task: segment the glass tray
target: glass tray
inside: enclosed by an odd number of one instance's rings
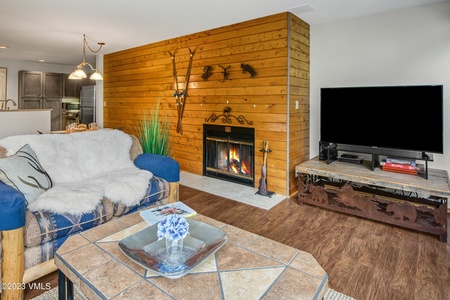
[[[189,225],[189,234],[184,240],[183,253],[185,262],[175,268],[164,265],[165,247],[165,240],[158,241],[157,236],[157,224],[148,227],[130,236],[123,239],[119,242],[119,247],[123,252],[126,255],[139,265],[160,275],[168,278],[175,279],[182,277],[191,271],[211,254],[216,252],[219,248],[223,246],[228,239],[228,235],[223,231],[209,224],[192,219],[186,218]]]

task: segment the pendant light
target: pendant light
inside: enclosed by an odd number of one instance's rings
[[[92,65],[86,62],[86,45],[90,51],[94,53],[98,53],[101,49],[104,44],[105,46],[105,43],[98,42],[99,48],[95,51],[91,48],[87,42],[85,34],[83,34],[84,39],[83,46],[83,60],[69,76],[69,79],[80,80],[86,78],[87,78],[87,76],[83,69],[84,66],[89,66],[92,71],[94,71],[90,77],[90,79],[95,80],[103,80],[103,79],[102,75],[98,72],[98,70],[93,68]]]

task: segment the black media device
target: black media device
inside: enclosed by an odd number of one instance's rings
[[[327,160],[328,164],[329,163],[336,159],[338,153],[336,144],[325,142],[319,142],[319,160]]]
[[[428,153],[443,153],[444,144],[443,97],[443,85],[419,85],[417,86],[382,86],[360,87],[333,87],[321,89],[320,136],[321,143],[336,144],[338,151],[347,151],[351,152],[402,157],[408,157],[430,161]]]
[[[338,159],[339,161],[351,163],[357,164],[361,164],[363,162],[363,158],[355,155],[346,154],[342,154]]]
[[[328,156],[327,154],[329,143],[327,142],[320,141],[319,144],[319,159],[322,160],[326,160]]]

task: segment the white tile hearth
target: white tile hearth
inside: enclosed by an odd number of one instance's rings
[[[212,194],[240,202],[257,207],[268,210],[286,198],[285,196],[276,194],[268,197],[255,194],[258,190],[255,188],[214,178],[194,174],[182,171],[180,174],[180,184],[189,187],[203,191]]]

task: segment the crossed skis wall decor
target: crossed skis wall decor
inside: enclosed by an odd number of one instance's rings
[[[176,50],[172,53],[168,51],[171,57],[172,61],[173,71],[173,75],[175,84],[174,91],[174,97],[176,101],[177,110],[178,116],[177,127],[176,132],[182,134],[182,120],[184,111],[186,104],[187,93],[190,76],[192,65],[192,63],[195,51],[188,48],[190,53],[189,61],[185,79],[185,87],[181,92],[179,91],[177,74],[175,56]]]

